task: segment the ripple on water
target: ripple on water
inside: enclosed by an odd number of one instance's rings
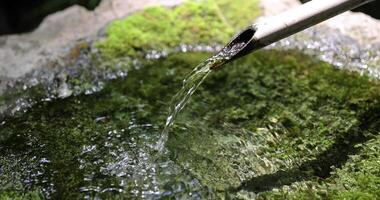
[[[349,94],[369,104],[379,98],[375,94],[376,88],[364,78],[331,70],[329,66],[319,65],[312,59],[294,52],[263,52],[241,60],[210,76],[193,96],[188,109],[180,114],[169,132],[169,138],[161,157],[157,158],[155,146],[160,137],[170,99],[181,85],[181,81],[198,61],[206,59],[209,54],[192,53],[171,55],[167,59],[157,60],[128,71],[128,77],[105,82],[102,90],[92,94],[37,102],[25,113],[1,119],[0,136],[0,190],[21,191],[37,191],[50,198],[56,198],[63,194],[72,199],[81,198],[110,198],[114,197],[155,199],[162,198],[216,198],[234,194],[246,184],[254,184],[249,180],[258,181],[255,187],[268,175],[275,175],[280,171],[291,172],[301,163],[306,170],[313,170],[302,164],[319,157],[335,140],[361,127],[361,115],[372,116],[376,114],[365,110],[347,111],[341,107],[350,108],[355,101],[339,101],[339,94]],[[294,62],[286,63],[290,57],[303,63]],[[327,101],[323,95],[329,96]]]

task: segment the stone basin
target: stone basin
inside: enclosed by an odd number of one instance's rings
[[[186,3],[171,9],[153,8],[134,14],[109,26],[104,37],[76,42],[67,54],[47,63],[47,67],[35,70],[20,79],[10,81],[0,98],[1,105],[0,128],[0,198],[39,198],[161,199],[300,199],[321,198],[332,199],[379,198],[380,122],[380,95],[378,63],[379,46],[362,44],[351,38],[324,26],[315,27],[225,66],[208,77],[181,114],[170,132],[164,152],[158,157],[154,147],[162,130],[171,98],[181,86],[181,82],[194,67],[221,47],[234,31],[230,23],[236,21],[234,12],[224,12],[230,5],[223,0],[215,4]],[[226,33],[205,32],[204,27],[223,27]],[[190,34],[170,25],[180,25],[193,30]],[[201,20],[214,20],[200,25]],[[256,7],[256,1],[248,6]],[[151,42],[152,36],[158,40]],[[187,24],[178,24],[181,20]],[[168,27],[174,30],[166,32]],[[144,30],[147,34],[139,35]]]

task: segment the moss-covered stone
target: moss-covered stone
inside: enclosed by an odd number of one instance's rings
[[[302,199],[319,198],[333,199],[378,198],[380,153],[379,144],[380,83],[363,76],[335,69],[328,64],[313,59],[297,52],[261,51],[227,65],[222,70],[211,73],[179,117],[169,135],[168,154],[164,154],[163,162],[156,160],[150,161],[148,156],[155,152],[150,148],[158,138],[167,114],[168,103],[180,86],[182,78],[197,64],[210,55],[201,53],[176,54],[157,61],[149,61],[136,69],[131,68],[126,78],[109,82],[101,92],[91,95],[84,95],[48,102],[40,102],[26,113],[12,118],[6,118],[0,127],[0,134],[10,135],[0,142],[0,161],[1,167],[0,192],[43,190],[53,198],[64,197],[69,199],[85,197],[122,198],[134,198],[153,194],[148,192],[158,188],[163,198],[189,198],[193,197],[216,198]],[[151,162],[158,166],[154,174],[151,170]]]
[[[380,195],[379,186],[380,188],[380,153],[379,149],[380,145],[380,138],[377,131],[377,136],[363,144],[361,142],[353,147],[358,148],[357,153],[359,154],[349,155],[346,163],[343,164],[341,168],[333,168],[331,172],[331,176],[323,181],[322,180],[308,181],[304,181],[296,183],[292,183],[289,187],[283,187],[278,190],[275,190],[261,194],[259,199],[336,199],[340,200],[355,199],[362,199],[366,200],[375,199],[379,199]]]
[[[35,200],[39,200],[43,199],[39,192],[29,192],[25,193],[17,192],[2,192],[0,195],[0,200],[22,200],[26,199]]]
[[[134,14],[124,19],[113,22],[107,29],[107,36],[105,40],[98,43],[97,46],[106,58],[113,58],[123,56],[138,56],[142,54],[144,50],[162,50],[177,46],[180,44],[225,44],[233,34],[242,27],[246,26],[259,15],[258,0],[239,0],[235,1],[219,0],[203,0],[199,1],[190,1],[174,8],[156,7],[150,8]]]
[[[179,117],[171,131],[167,146],[169,154],[163,154],[163,160],[151,160],[149,156],[155,153],[151,147],[157,140],[165,120],[168,103],[180,86],[182,80],[190,70],[209,55],[200,53],[175,54],[157,61],[148,61],[135,69],[129,59],[122,61],[129,73],[126,78],[107,82],[103,90],[97,93],[38,103],[27,112],[11,117],[2,117],[0,121],[0,199],[37,199],[41,197],[74,199],[83,197],[108,199],[145,197],[178,198],[198,198],[221,199],[225,198],[250,199],[380,199],[380,149],[380,82],[352,73],[333,69],[330,65],[313,59],[298,52],[262,51],[228,65],[208,78]],[[118,57],[130,56],[139,58],[146,49],[163,50],[184,43],[224,44],[237,31],[246,25],[258,15],[258,0],[204,0],[187,2],[174,8],[155,7],[137,13],[111,24],[107,31],[107,37],[96,45],[109,61],[95,64],[100,68],[110,68],[120,65]],[[91,88],[92,84],[83,84],[83,77],[91,78],[94,71],[84,69],[80,78],[68,78],[68,84],[81,85],[81,90]],[[26,93],[43,97],[44,89],[38,85],[26,90],[14,91],[19,95]],[[69,54],[74,61],[88,45],[80,45]],[[2,96],[0,102],[12,97]]]

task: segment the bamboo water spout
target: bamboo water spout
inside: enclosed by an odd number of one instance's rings
[[[375,0],[312,0],[293,9],[269,18],[264,19],[257,23],[251,25],[236,35],[221,51],[228,52],[230,56],[228,61],[232,61],[240,57],[248,54],[289,36],[305,29],[326,20],[342,13]],[[216,65],[211,69],[216,69],[223,65]]]

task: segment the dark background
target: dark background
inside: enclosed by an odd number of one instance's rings
[[[28,32],[33,30],[38,27],[38,26],[46,16],[55,12],[59,11],[76,4],[84,7],[90,10],[95,9],[99,4],[101,0],[0,0],[0,35],[18,33]]]
[[[102,0],[0,0],[0,35],[8,34],[21,33],[28,32],[33,30],[38,27],[38,26],[46,16],[55,12],[59,11],[76,4],[84,7],[89,10],[95,9],[99,4]],[[369,15],[375,18],[380,19],[380,0],[375,0],[377,1],[372,2],[354,10],[354,11],[359,12],[364,12]],[[301,2],[305,2],[308,0],[301,0]]]

